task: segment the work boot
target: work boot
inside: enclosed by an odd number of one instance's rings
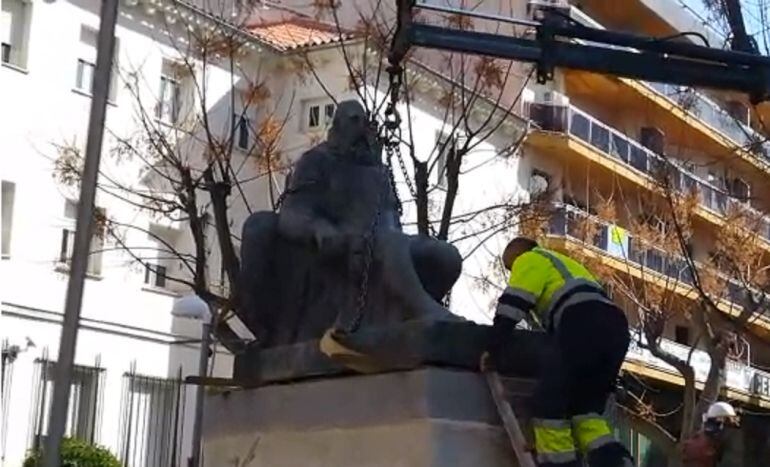
[[[633,458],[624,446],[617,442],[613,442],[592,450],[588,452],[586,458],[588,466],[593,467],[634,467]]]

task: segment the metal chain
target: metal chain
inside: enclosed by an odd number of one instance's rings
[[[363,320],[368,294],[368,288],[376,231],[381,218],[384,194],[391,190],[396,200],[399,217],[402,213],[402,206],[396,188],[392,167],[391,158],[395,153],[401,161],[400,151],[401,137],[400,133],[401,119],[397,109],[399,94],[402,83],[402,67],[392,65],[388,67],[389,79],[389,101],[385,110],[385,118],[378,133],[378,137],[385,149],[387,160],[385,166],[388,173],[383,175],[383,184],[389,184],[391,188],[385,187],[378,192],[377,209],[368,230],[364,235],[364,254],[363,265],[355,312],[350,325],[345,331],[351,333],[357,331]]]
[[[351,323],[346,332],[351,333],[357,331],[361,324],[363,319],[368,295],[368,286],[376,232],[381,218],[382,206],[384,189],[380,189],[378,194],[376,211],[369,228],[363,237],[364,243],[364,259],[356,306],[356,310]],[[386,183],[388,178],[384,178]]]
[[[385,145],[386,155],[386,165],[391,186],[391,190],[395,200],[397,208],[399,219],[403,216],[403,205],[402,203],[396,187],[396,183],[393,169],[392,164],[392,159],[397,151],[392,145]]]

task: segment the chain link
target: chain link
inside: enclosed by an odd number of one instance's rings
[[[368,286],[374,247],[376,231],[380,221],[382,212],[383,197],[387,187],[383,187],[379,191],[377,201],[377,209],[368,230],[363,236],[364,246],[364,257],[361,274],[361,278],[357,300],[355,313],[351,323],[346,332],[351,333],[357,331],[362,322],[367,301],[368,293]],[[383,180],[387,183],[388,178],[384,176]]]
[[[386,156],[385,168],[388,174],[383,174],[383,186],[388,183],[389,187],[384,186],[379,191],[377,199],[377,209],[368,230],[363,236],[364,246],[364,255],[361,274],[361,279],[356,304],[356,309],[350,325],[344,332],[351,333],[357,331],[363,320],[368,294],[368,287],[376,233],[382,214],[385,193],[392,192],[396,202],[399,218],[402,213],[402,205],[396,187],[394,174],[392,168],[392,158],[395,154],[398,160],[403,161],[400,153],[401,135],[401,119],[397,109],[399,94],[402,84],[402,69],[398,66],[390,66],[387,70],[389,74],[389,101],[384,112],[385,118],[379,129],[378,138],[385,150]],[[373,124],[375,116],[371,116]],[[408,184],[410,178],[405,177]]]

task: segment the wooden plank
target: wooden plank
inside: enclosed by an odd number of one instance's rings
[[[516,416],[511,406],[505,397],[505,390],[497,373],[490,371],[486,371],[485,376],[498,411],[512,446],[512,447],[521,467],[536,467],[536,463],[527,447],[527,442],[519,424]]]

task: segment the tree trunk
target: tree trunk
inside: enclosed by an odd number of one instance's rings
[[[718,344],[709,350],[709,354],[711,361],[708,376],[693,415],[696,422],[702,420],[702,416],[706,413],[710,405],[718,399],[725,382],[725,370],[727,355],[727,346]]]
[[[449,229],[453,213],[454,206],[459,189],[459,184],[460,168],[462,157],[461,152],[453,148],[448,153],[446,168],[447,188],[438,235],[438,239],[446,241],[448,238]]]
[[[187,215],[193,240],[195,252],[195,271],[193,279],[196,293],[200,295],[208,292],[207,272],[207,261],[205,231],[201,218],[198,212],[196,189],[189,168],[180,168],[181,182],[181,187],[178,195]]]
[[[417,213],[417,221],[418,233],[421,235],[430,235],[428,206],[429,208],[428,189],[428,167],[427,162],[422,162],[412,157],[414,168],[414,176],[416,196],[415,200]]]
[[[723,8],[729,24],[733,37],[731,47],[734,50],[750,53],[757,53],[753,43],[747,33],[745,26],[741,7],[740,0],[722,0]]]
[[[223,266],[228,278],[231,293],[230,296],[239,296],[233,293],[237,286],[240,267],[239,261],[233,244],[229,225],[227,199],[230,193],[230,185],[225,181],[215,181],[212,169],[209,167],[204,172],[204,178],[211,199],[218,242],[222,256]]]

